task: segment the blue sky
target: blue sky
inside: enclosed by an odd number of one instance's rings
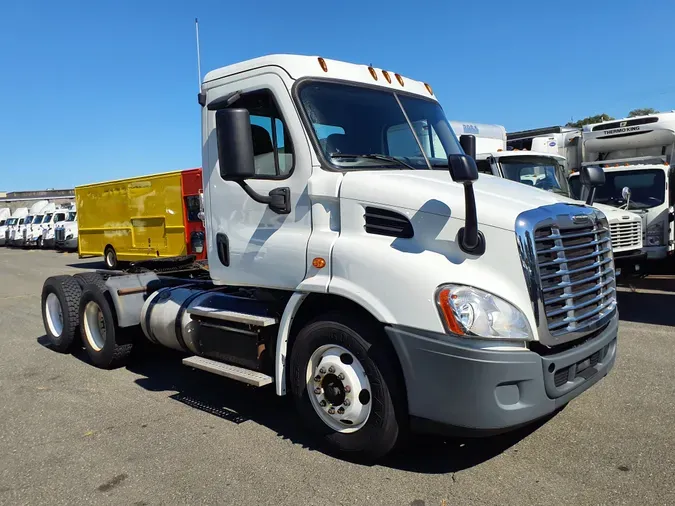
[[[503,124],[509,130],[548,126],[603,112],[619,118],[635,107],[675,110],[675,78],[672,31],[660,21],[675,18],[675,2],[665,0],[560,2],[450,1],[402,2],[351,0],[336,2],[257,0],[248,2],[151,0],[87,1],[3,0],[0,11],[0,191],[65,187],[115,178],[201,166],[194,18],[199,17],[203,72],[244,59],[277,52],[311,54],[382,67],[431,84],[450,119]]]

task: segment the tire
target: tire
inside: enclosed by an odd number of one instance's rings
[[[406,432],[407,420],[403,382],[400,374],[396,368],[397,358],[379,326],[364,319],[351,318],[338,313],[331,313],[323,316],[306,325],[298,334],[291,351],[291,364],[290,389],[302,421],[321,439],[328,452],[340,457],[363,462],[374,462],[391,451],[401,436]],[[319,368],[323,364],[335,364],[334,371],[344,373],[344,387],[353,377],[356,386],[343,389],[345,399],[351,395],[350,405],[339,396],[328,401],[328,391],[333,387],[325,382],[329,379],[331,368]],[[347,409],[357,410],[349,414],[351,426],[335,420],[341,416],[321,413],[320,401],[316,399],[323,399],[327,406],[340,406],[347,417]],[[362,397],[356,392],[358,383],[369,386],[360,391],[369,390],[369,395]],[[320,353],[330,346],[317,366],[315,352]],[[363,411],[358,411],[358,406],[365,410],[369,403],[369,412],[366,419],[362,421]],[[359,368],[366,375],[364,381],[358,373]],[[320,382],[316,383],[322,371],[326,374]],[[316,385],[325,394],[317,394]],[[350,368],[357,372],[355,376],[351,375]],[[347,351],[347,356],[341,353],[340,348]]]
[[[107,246],[104,251],[104,261],[107,268],[111,270],[115,270],[118,266],[118,262],[115,250],[112,246]]]
[[[36,247],[40,249],[43,247],[43,241],[42,237],[39,237],[36,242]]]
[[[52,349],[59,352],[64,353],[71,351],[77,341],[79,330],[79,305],[81,293],[81,287],[72,277],[64,275],[47,278],[43,286],[41,301],[41,305],[44,328]]]
[[[79,307],[80,328],[83,345],[92,363],[99,368],[110,369],[124,365],[132,350],[133,345],[131,333],[119,328],[116,323],[116,319],[112,303],[105,285],[102,280],[100,282],[88,283],[83,287]]]
[[[82,289],[86,284],[96,284],[103,292],[106,288],[105,285],[105,281],[101,275],[97,273],[89,272],[82,273],[73,274],[73,278],[77,281]]]

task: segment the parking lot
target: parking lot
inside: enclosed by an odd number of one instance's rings
[[[292,407],[269,387],[258,390],[180,365],[181,356],[146,346],[137,352],[129,366],[108,372],[89,365],[83,355],[61,355],[46,348],[40,309],[40,290],[46,276],[102,267],[100,260],[78,260],[75,254],[0,248],[0,504],[264,504],[283,505],[382,504],[391,505],[520,504],[671,504],[675,503],[675,376],[675,278],[668,276],[649,277],[632,288],[621,288],[619,298],[621,320],[618,361],[610,375],[546,423],[511,435],[482,440],[415,439],[409,448],[377,466],[367,467],[334,459],[316,450],[300,428]]]

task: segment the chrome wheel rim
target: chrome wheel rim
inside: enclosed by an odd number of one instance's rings
[[[45,312],[46,314],[48,327],[53,336],[60,337],[63,331],[63,311],[59,300],[55,293],[49,293],[45,302]]]
[[[355,355],[342,346],[334,345],[325,345],[316,349],[309,359],[306,370],[306,378],[307,392],[311,403],[319,418],[329,427],[337,432],[346,433],[356,432],[366,424],[369,418],[372,407],[370,383],[364,368]]]
[[[105,320],[100,307],[96,302],[91,301],[86,304],[84,315],[84,325],[85,335],[90,346],[96,351],[101,351],[105,344],[106,332]]]

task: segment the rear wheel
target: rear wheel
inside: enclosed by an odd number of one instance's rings
[[[69,275],[50,277],[45,281],[41,297],[43,322],[46,334],[53,349],[62,353],[70,351],[76,342],[79,324],[78,310],[81,291],[80,285]]]
[[[112,246],[107,246],[104,252],[104,260],[107,268],[113,270],[118,267],[118,263],[116,253]]]
[[[94,283],[89,283],[84,286],[80,300],[79,310],[81,334],[84,347],[92,363],[98,367],[108,369],[124,365],[132,350],[132,333],[118,327],[114,313],[113,307],[104,284]]]
[[[326,315],[305,326],[298,334],[291,352],[291,390],[302,420],[320,437],[329,451],[343,457],[364,461],[373,461],[382,457],[394,448],[405,425],[405,409],[402,382],[395,366],[397,360],[380,328],[376,325],[335,313]]]

